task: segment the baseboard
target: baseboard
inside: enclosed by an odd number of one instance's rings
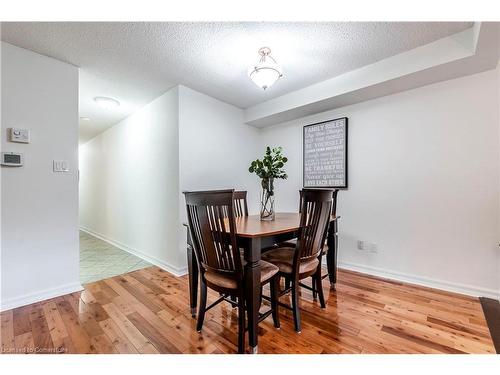
[[[467,295],[477,297],[484,297],[500,299],[500,291],[463,284],[408,274],[392,270],[348,262],[344,262],[340,261],[337,267],[358,272],[389,279],[428,287]],[[117,241],[111,239],[101,234],[87,228],[80,227],[81,230],[104,241],[163,269],[177,276],[182,276],[187,274],[187,267],[179,268],[171,265],[165,262],[147,255],[139,251]]]
[[[8,299],[0,302],[0,311],[4,311],[27,305],[46,300],[68,294],[81,291],[83,288],[81,284],[79,282],[67,284],[63,286],[48,289],[33,293],[27,294],[17,297]]]
[[[340,261],[337,266],[341,268],[384,278],[428,287],[477,297],[486,297],[499,299],[500,295],[500,291],[452,282],[414,275],[407,274],[402,272],[354,263]]]
[[[89,234],[118,248],[142,259],[160,268],[177,276],[182,276],[187,274],[187,267],[179,268],[165,262],[154,257],[152,257],[136,249],[130,247],[118,241],[109,238],[102,234],[96,232],[88,228],[80,226],[80,230]]]

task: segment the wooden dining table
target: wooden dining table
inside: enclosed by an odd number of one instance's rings
[[[236,229],[238,246],[244,249],[244,258],[246,262],[244,273],[245,280],[249,343],[252,353],[258,353],[258,324],[260,301],[260,263],[262,249],[268,248],[274,245],[297,237],[300,224],[300,213],[276,213],[275,220],[271,221],[262,221],[259,215],[236,217]],[[189,231],[188,229],[187,242],[187,253],[189,277],[189,290],[191,314],[194,318],[196,314],[199,271]],[[336,270],[338,241],[337,236],[337,217],[332,215],[328,231],[327,242],[329,250],[327,254],[327,266],[331,287],[335,288],[337,274]]]

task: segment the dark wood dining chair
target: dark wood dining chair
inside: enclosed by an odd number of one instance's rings
[[[336,211],[337,203],[338,189],[334,189],[332,192],[332,216],[337,217]],[[317,293],[316,286],[313,279],[311,285],[311,286],[306,285],[301,283],[301,286],[312,291],[313,295],[313,299],[317,300]],[[293,239],[280,244],[280,247],[295,247],[297,240]],[[299,213],[301,213],[303,201],[303,195],[302,190],[299,190]],[[322,256],[326,256],[329,249],[326,241],[322,251]],[[322,280],[330,275],[326,273],[321,276]],[[318,266],[321,270],[322,267],[321,262]],[[289,287],[288,283],[286,286]]]
[[[270,250],[262,255],[262,259],[279,267],[279,277],[284,277],[286,281],[284,290],[277,295],[279,296],[292,292],[292,302],[291,306],[278,302],[279,305],[292,310],[294,319],[295,328],[296,332],[301,332],[300,314],[298,294],[301,280],[312,276],[320,301],[321,307],[326,307],[321,286],[321,263],[322,253],[326,238],[332,207],[332,190],[316,189],[302,189],[303,198],[300,223],[299,234],[295,247],[281,247]]]
[[[332,192],[332,215],[335,216],[336,216],[337,197],[339,189],[333,189]],[[299,213],[300,213],[302,209],[303,197],[302,190],[299,190]]]
[[[248,215],[247,192],[248,191],[236,191],[236,189],[233,193],[233,199],[234,217],[247,217]],[[233,295],[230,295],[231,301],[235,302],[237,298]],[[228,217],[228,213],[227,210],[224,210],[223,213],[225,217]],[[243,255],[243,249],[240,249],[241,254]],[[233,307],[237,307],[234,304]]]
[[[233,204],[234,190],[218,190],[218,191],[184,192],[185,196],[189,229],[191,235],[194,251],[200,272],[200,299],[196,330],[201,331],[206,311],[217,305],[224,300],[238,307],[238,353],[244,353],[245,323],[245,306],[244,263],[237,245],[235,226],[235,212]],[[279,283],[278,277],[279,267],[261,260],[261,286],[270,283],[271,295],[271,309],[260,315],[259,322],[272,313],[275,327],[279,327],[278,302]],[[207,286],[222,295],[213,303],[207,307]],[[236,297],[236,302],[229,299],[231,295]]]
[[[233,194],[233,200],[234,216],[237,217],[243,217],[248,216],[247,192],[248,191],[234,191]],[[226,209],[224,209],[223,213],[226,218],[228,214],[228,213]]]
[[[337,225],[338,219],[336,212],[337,203],[338,189],[334,189],[332,193],[332,216],[336,216],[336,221],[334,224],[330,223],[330,225]],[[317,287],[323,288],[321,283],[317,286],[312,279],[311,287],[310,287],[306,285],[301,285],[301,286],[311,290],[313,294],[313,299],[316,299],[318,294]],[[325,242],[322,252],[321,256],[326,256],[329,250],[327,243]],[[322,280],[329,276],[328,272],[320,275]],[[321,261],[319,266],[321,274],[322,267]],[[335,248],[338,248],[338,242],[335,243]],[[335,237],[335,241],[337,241],[337,237]]]
[[[248,216],[247,191],[234,191],[233,196],[234,209],[234,213],[236,217],[241,217]]]

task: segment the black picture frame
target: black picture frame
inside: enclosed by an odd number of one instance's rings
[[[303,160],[303,188],[323,188],[348,189],[348,117],[342,117],[333,119],[319,122],[303,126]],[[345,120],[345,127],[344,148],[345,152],[344,159],[344,167],[345,175],[344,184],[340,186],[306,186],[305,182],[305,151],[306,153],[305,146],[305,136],[306,128],[339,120]]]

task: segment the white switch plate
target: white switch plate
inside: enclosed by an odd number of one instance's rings
[[[65,160],[53,160],[53,171],[56,172],[67,172],[69,171],[68,162]]]
[[[11,142],[24,143],[30,143],[30,131],[29,129],[11,128],[10,131],[10,140]]]

